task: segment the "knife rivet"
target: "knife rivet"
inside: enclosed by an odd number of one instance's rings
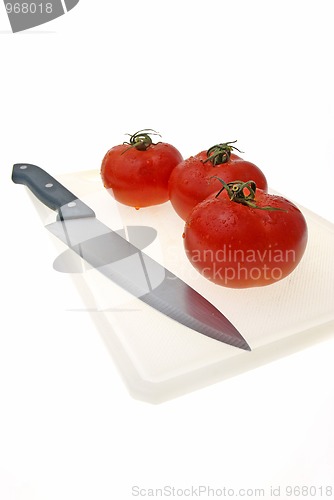
[[[47,188],[50,188],[54,185],[52,183],[48,183],[44,186]]]
[[[69,204],[68,202],[68,207],[70,207],[71,208],[76,206],[76,203],[74,202],[70,202]]]

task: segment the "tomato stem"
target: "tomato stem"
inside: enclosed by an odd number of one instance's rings
[[[274,211],[287,211],[280,208],[268,206],[261,207],[257,205],[255,201],[256,187],[256,183],[252,180],[245,182],[238,180],[227,183],[222,179],[216,176],[212,176],[211,178],[215,178],[219,180],[222,184],[222,188],[218,192],[215,197],[217,198],[225,188],[231,201],[245,205],[251,208],[263,210]],[[249,194],[245,194],[245,190],[246,188]]]
[[[134,134],[126,134],[130,136],[130,142],[125,142],[122,144],[128,144],[129,148],[125,149],[122,153],[123,154],[130,149],[135,148],[138,150],[142,151],[146,151],[152,144],[154,144],[152,139],[149,135],[157,135],[161,137],[161,135],[157,132],[152,129],[144,129],[139,131]]]
[[[239,149],[231,145],[238,141],[236,139],[235,141],[231,141],[223,143],[217,144],[213,146],[207,150],[207,159],[202,163],[205,163],[209,161],[215,166],[222,164],[227,162],[230,158],[231,153],[234,149],[242,153]]]

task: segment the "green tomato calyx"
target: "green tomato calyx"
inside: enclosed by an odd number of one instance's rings
[[[122,154],[129,150],[130,149],[135,148],[140,151],[145,151],[153,144],[154,144],[152,139],[149,135],[157,135],[161,137],[161,135],[157,132],[152,129],[144,129],[139,131],[134,134],[126,134],[130,136],[130,138],[129,142],[125,142],[122,144],[128,144],[129,148],[125,149]]]
[[[223,143],[217,144],[213,146],[207,150],[207,159],[203,163],[210,161],[213,166],[218,166],[229,161],[231,154],[232,150],[236,150],[241,153],[243,153],[239,149],[231,145],[238,141],[234,140],[236,141],[231,141]]]
[[[258,206],[255,201],[256,187],[256,183],[252,180],[245,182],[238,180],[227,183],[222,179],[216,176],[210,177],[219,180],[222,184],[222,188],[218,192],[215,197],[216,199],[225,188],[231,201],[242,204],[250,208],[271,211],[287,211],[278,207],[266,206]]]

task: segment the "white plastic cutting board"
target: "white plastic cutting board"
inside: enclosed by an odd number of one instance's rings
[[[154,207],[137,210],[117,203],[103,187],[98,171],[85,171],[59,176],[58,180],[93,209],[100,220],[115,230],[130,226],[149,226],[157,229],[157,237],[144,251],[160,262],[198,291],[226,315],[239,330],[252,348],[252,352],[247,352],[210,339],[175,322],[120,289],[97,271],[88,267],[76,254],[68,252],[59,258],[68,264],[68,269],[79,271],[71,274],[87,309],[87,314],[91,314],[97,329],[102,336],[132,396],[151,403],[159,403],[251,369],[297,351],[334,334],[334,225],[301,207],[308,224],[309,236],[307,249],[302,261],[293,273],[284,280],[266,287],[236,290],[217,286],[202,277],[190,264],[183,249],[182,235],[184,223],[176,214],[169,203]],[[55,220],[55,215],[30,195],[45,225]],[[61,255],[67,248],[49,233]]]

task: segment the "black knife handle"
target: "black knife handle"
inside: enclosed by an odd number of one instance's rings
[[[45,171],[38,166],[26,163],[18,163],[13,166],[12,179],[14,183],[22,184],[29,188],[34,195],[44,204],[53,210],[58,211],[58,218],[62,220],[87,217],[95,217],[94,211],[80,200],[72,193]]]

